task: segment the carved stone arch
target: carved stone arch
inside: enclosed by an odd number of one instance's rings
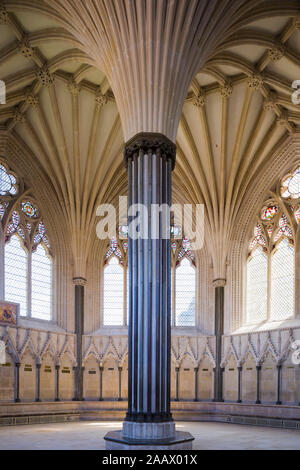
[[[15,363],[19,363],[20,361],[20,356],[16,348],[15,347],[13,342],[10,337],[8,332],[7,331],[1,340],[5,343],[5,344],[7,348],[7,351],[13,359]]]
[[[213,372],[215,365],[214,361],[209,353],[206,348],[201,356],[199,364],[198,377],[198,394],[199,400],[205,401],[209,401],[213,399],[214,391],[214,372]]]
[[[185,400],[193,400],[194,396],[194,376],[195,378],[194,369],[198,365],[194,358],[190,352],[186,351],[181,358],[180,362],[179,379],[179,395],[180,399]]]
[[[84,392],[83,392],[85,400],[96,400],[99,398],[100,390],[100,381],[99,376],[100,372],[99,367],[100,363],[99,362],[99,356],[92,351],[85,357],[83,365],[84,367],[83,383],[84,382],[83,386]]]
[[[96,361],[99,366],[101,362],[102,364],[103,362],[103,361],[100,357],[95,351],[92,350],[87,353],[89,354],[86,354],[83,360],[82,366],[85,367],[87,362],[92,358]]]
[[[70,263],[70,244],[66,238],[67,226],[64,226],[64,220],[61,216],[62,209],[61,203],[51,183],[38,162],[38,158],[28,148],[21,138],[13,131],[7,139],[1,153],[14,163],[14,171],[18,174],[20,181],[24,181],[24,187],[20,197],[23,198],[25,194],[29,194],[34,197],[46,226],[52,250],[54,273],[55,273],[53,314],[57,316],[52,319],[58,322],[59,325],[65,328],[67,327],[66,319],[67,317],[65,309],[61,310],[61,305],[70,305],[70,300],[66,298],[68,292],[65,286]]]
[[[103,398],[106,400],[116,400],[118,396],[118,392],[119,384],[118,380],[119,378],[118,370],[119,364],[119,358],[110,350],[104,357],[102,362],[103,366]]]
[[[282,137],[280,144],[277,149],[270,152],[269,157],[256,173],[256,175],[247,189],[238,213],[239,230],[233,232],[230,246],[231,274],[230,297],[231,295],[231,310],[233,313],[231,319],[231,331],[237,330],[243,323],[243,305],[244,289],[243,285],[244,273],[244,261],[247,256],[248,244],[249,236],[251,239],[251,232],[257,213],[260,209],[269,191],[283,175],[300,160],[300,134],[295,134]]]

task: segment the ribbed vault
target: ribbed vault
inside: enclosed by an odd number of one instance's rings
[[[153,130],[162,132],[174,139],[177,133],[177,163],[173,177],[173,202],[205,202],[207,218],[206,230],[215,278],[226,277],[227,254],[232,232],[237,226],[239,210],[251,182],[263,168],[274,150],[291,133],[295,133],[300,124],[300,108],[291,101],[291,81],[300,78],[300,1],[275,2],[253,1],[192,1],[187,2],[145,1],[88,1],[79,3],[69,0],[7,0],[0,5],[0,78],[7,84],[7,104],[0,107],[0,133],[16,137],[32,155],[47,176],[53,195],[60,203],[61,215],[73,237],[71,243],[74,260],[74,276],[84,276],[88,257],[95,241],[96,208],[100,202],[116,202],[119,195],[127,192],[127,179],[122,160],[123,142],[135,132]]]

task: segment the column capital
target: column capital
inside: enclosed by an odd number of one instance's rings
[[[226,279],[217,279],[213,280],[213,287],[217,288],[218,287],[224,287],[226,284]]]
[[[76,287],[76,285],[82,286],[85,286],[87,283],[87,279],[86,279],[82,277],[74,277],[73,279],[73,283]]]
[[[157,133],[142,132],[136,135],[132,138],[125,144],[124,151],[124,158],[126,169],[127,167],[128,159],[138,155],[142,150],[146,155],[150,152],[159,155],[164,156],[172,161],[172,170],[175,166],[176,154],[176,144],[174,143],[163,134]]]

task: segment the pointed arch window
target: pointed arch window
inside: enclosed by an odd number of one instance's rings
[[[104,326],[119,326],[128,324],[129,298],[129,281],[127,261],[128,242],[126,238],[128,234],[127,227],[123,226],[122,233],[119,228],[119,237],[111,239],[105,255],[103,277],[103,301],[102,306],[103,318],[102,322]],[[172,281],[171,285],[172,295],[172,326],[195,326],[196,322],[196,273],[195,256],[191,249],[189,240],[186,237],[181,240],[173,240],[171,245],[172,257]],[[177,231],[176,236],[181,236],[181,226]]]
[[[296,233],[299,229],[300,219],[300,167],[295,170],[283,178],[276,193],[272,193],[271,197],[265,202],[257,218],[257,222],[254,229],[254,235],[249,246],[249,252],[247,264],[246,311],[246,323],[258,323],[266,321],[283,321],[295,317],[295,292],[296,272],[295,247]]]
[[[42,219],[38,206],[32,197],[22,196],[24,185],[8,167],[0,162],[0,234],[0,252],[2,271],[0,267],[0,297],[13,302],[20,303],[20,316],[48,320],[52,320],[52,291],[53,287],[52,274],[52,254],[46,228]]]
[[[5,274],[5,284],[4,288],[5,292],[5,299],[12,302],[20,303],[20,316],[27,316],[28,288],[28,253],[24,246],[23,240],[15,233],[7,242],[5,246],[5,264],[4,268]]]
[[[190,243],[188,238],[184,237],[181,242],[175,241],[172,242],[173,263],[172,276],[172,306],[173,326],[195,326],[196,322],[196,274],[194,253],[190,250]]]
[[[127,273],[126,262],[127,242],[122,242],[117,238],[110,239],[110,244],[107,250],[104,263],[103,282],[103,326],[121,326],[127,323],[127,304],[126,300],[127,294]]]

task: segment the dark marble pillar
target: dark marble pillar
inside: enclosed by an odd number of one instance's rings
[[[40,402],[40,378],[41,364],[36,364],[36,397],[35,401],[38,402]]]
[[[20,382],[19,377],[20,367],[20,363],[15,363],[15,402],[20,402]]]
[[[103,372],[104,368],[103,366],[99,366],[99,397],[99,401],[103,401]]]
[[[243,369],[240,365],[238,368],[238,396],[237,403],[241,403],[242,402],[241,395],[242,389],[241,391],[242,383],[242,369]]]
[[[60,365],[56,365],[55,368],[55,401],[60,401],[59,394],[59,377]]]
[[[135,239],[134,233],[130,233],[131,223],[137,214],[128,216],[129,230],[128,264],[129,276],[129,355],[128,374],[129,378],[127,423],[172,423],[170,408],[171,308],[171,259],[170,230],[170,217],[163,219],[163,215],[159,213],[158,220],[152,213],[151,206],[154,204],[171,206],[171,174],[175,163],[176,145],[160,134],[140,134],[125,145],[125,162],[128,169],[129,195],[129,208],[135,204],[143,204],[147,211],[143,238]],[[126,425],[126,432],[130,433],[130,425]],[[163,234],[164,223],[168,224]]]
[[[256,366],[257,376],[257,393],[256,404],[260,404],[261,402],[261,397],[260,399],[261,391],[261,366],[259,365],[260,366]]]
[[[216,348],[216,363],[214,379],[214,402],[223,402],[223,370],[221,366],[222,356],[222,340],[224,332],[224,287],[227,282],[223,279],[216,279],[213,284],[215,288],[215,326]]]
[[[128,410],[120,438],[127,440],[134,439],[145,441],[175,439],[175,428],[170,409],[171,330],[171,242],[170,238],[171,176],[175,163],[176,145],[163,135],[154,133],[143,133],[135,136],[125,146],[125,162],[128,172],[128,225],[129,229],[128,240],[129,305],[128,350]],[[106,440],[114,440],[116,433],[105,436]],[[137,237],[137,230],[143,236]],[[188,440],[194,439],[189,435]],[[160,213],[157,208],[163,209]],[[144,206],[138,208],[138,204]]]
[[[179,375],[180,369],[181,368],[177,367],[175,369],[176,376],[175,391],[175,401],[179,401]]]
[[[199,367],[195,367],[197,368],[194,368],[194,388],[195,386],[194,391],[195,389],[194,394],[194,400],[195,402],[198,401],[198,377]]]
[[[280,364],[278,365],[277,366],[277,399],[276,403],[277,405],[281,405],[282,404],[281,397],[281,381],[282,365]]]
[[[118,367],[118,374],[119,372],[118,379],[119,390],[118,395],[118,401],[122,401],[122,372],[123,368],[122,367]]]
[[[79,277],[73,279],[75,287],[75,322],[76,344],[77,366],[75,370],[75,388],[74,401],[83,401],[83,379],[82,356],[82,336],[84,333],[84,287],[86,284],[86,279]]]

